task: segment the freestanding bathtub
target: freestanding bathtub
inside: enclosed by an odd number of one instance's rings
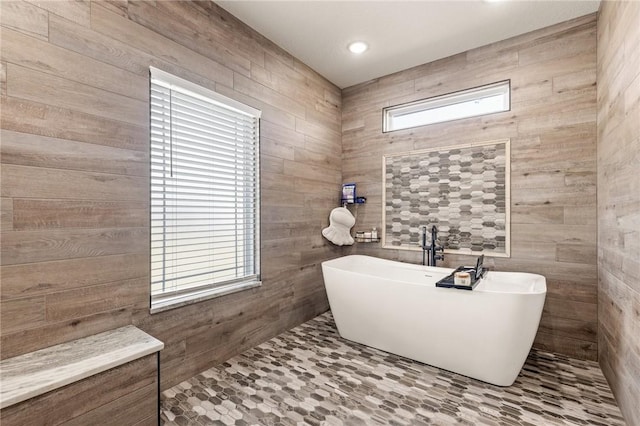
[[[516,379],[531,348],[540,320],[546,293],[546,281],[543,276],[534,274],[489,271],[473,291],[435,287],[435,283],[453,271],[452,269],[409,264],[360,255],[350,255],[322,263],[323,276],[330,305],[339,333],[343,338],[493,384],[500,386],[510,386]]]

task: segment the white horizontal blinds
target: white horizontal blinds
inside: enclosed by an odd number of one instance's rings
[[[191,83],[177,84],[178,79],[152,70],[151,89],[151,276],[152,296],[198,291],[208,287],[217,287],[244,280],[257,279],[258,275],[258,138],[258,115],[247,107],[248,113],[218,100],[221,96],[214,93],[216,100],[204,89],[200,92],[195,92]]]

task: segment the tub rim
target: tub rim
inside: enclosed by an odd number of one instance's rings
[[[520,295],[535,295],[547,293],[546,277],[540,274],[525,272],[497,271],[489,271],[486,276],[473,291],[435,287],[435,281],[422,283],[398,278],[382,277],[377,277],[381,279],[400,282],[404,284],[431,287],[438,291],[453,291],[465,293]],[[381,258],[373,256],[358,254],[353,254],[335,258],[321,262],[322,267],[332,268],[341,271],[364,276],[374,276],[373,274],[369,274],[345,268],[349,258],[387,264],[402,265],[402,267],[414,271],[421,271],[437,273],[443,277],[453,272],[454,268],[449,268],[419,265],[400,261]],[[519,287],[529,286],[530,290],[519,289],[515,288],[509,289],[504,288],[505,284],[495,280],[502,275],[506,278],[511,275],[520,275],[524,278],[529,278],[535,281],[529,284],[524,284],[518,283]]]

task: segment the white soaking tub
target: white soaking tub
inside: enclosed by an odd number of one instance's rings
[[[409,264],[360,255],[350,255],[322,263],[323,276],[330,305],[339,333],[343,338],[493,384],[500,386],[510,386],[516,379],[530,350],[537,331],[546,294],[546,279],[538,274],[489,271],[473,291],[435,287],[436,282],[451,273],[452,269]]]

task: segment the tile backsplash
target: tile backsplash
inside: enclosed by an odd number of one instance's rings
[[[482,252],[486,254],[509,256],[509,184],[508,168],[509,139],[495,141],[389,155],[384,157],[384,246],[397,249],[418,249],[423,225],[430,231],[432,224],[438,227],[438,242],[445,250],[468,254]]]

